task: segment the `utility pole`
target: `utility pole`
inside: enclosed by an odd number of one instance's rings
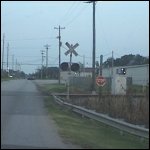
[[[55,29],[59,29],[59,37],[58,35],[59,43],[59,85],[60,83],[60,71],[61,57],[61,49],[60,51],[61,47],[61,43],[62,45],[61,41],[61,37],[60,33],[61,35],[60,31],[61,29],[65,29],[65,27],[63,27],[61,28],[59,24],[59,28],[55,27],[53,28]]]
[[[19,70],[21,73],[21,64],[19,62]]]
[[[114,64],[113,59],[113,50],[112,53],[112,71],[111,69],[112,79],[113,77],[113,64],[114,66],[113,62]]]
[[[3,44],[2,57],[2,70],[3,70],[4,58],[4,50],[5,38],[5,34],[3,34]]]
[[[45,44],[46,50],[46,79],[47,77],[48,65],[48,48],[51,46],[47,44],[46,46]]]
[[[84,76],[85,78],[85,55],[83,55],[83,66]]]
[[[16,72],[17,70],[17,58],[16,60]]]
[[[96,47],[95,42],[96,44],[95,39],[95,1],[93,1],[93,67],[92,65],[93,69],[92,76],[93,81],[93,85],[92,88],[95,93],[95,45]]]
[[[7,70],[9,76],[9,68],[8,64],[9,54],[9,44],[8,42],[7,49]]]
[[[42,64],[41,71],[41,80],[43,77],[43,64],[44,58],[43,53],[44,55],[44,50],[41,50],[42,58],[42,62],[41,66]]]
[[[95,52],[96,46],[95,42],[96,44],[95,35],[95,5],[96,5],[95,1],[89,1],[85,3],[93,3],[93,51],[92,55],[93,53],[92,57],[93,55],[92,68],[92,93],[94,94],[96,89],[95,88]]]
[[[14,55],[12,55],[12,72],[14,69]]]
[[[103,55],[100,55],[100,68],[99,75],[102,76],[102,67],[103,59]],[[100,103],[102,92],[102,87],[100,85],[99,90],[99,101]]]

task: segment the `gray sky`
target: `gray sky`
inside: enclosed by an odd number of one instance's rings
[[[60,26],[66,28],[61,30],[62,45],[61,52],[61,62],[65,61],[69,61],[69,57],[64,54],[67,50],[65,43],[68,42],[73,45],[79,42],[79,47],[75,48],[79,56],[73,56],[73,62],[79,62],[83,63],[83,54],[85,57],[85,67],[92,67],[92,4],[86,3],[82,1],[11,1],[1,1],[1,52],[2,50],[2,41],[3,33],[5,33],[5,63],[6,61],[6,51],[8,41],[10,46],[9,51],[9,60],[10,64],[8,68],[12,68],[12,54],[19,64],[22,64],[20,69],[26,73],[33,73],[36,69],[41,67],[41,50],[45,50],[44,45],[48,44],[51,45],[49,49],[49,66],[58,66],[58,39],[56,38],[58,35],[58,30],[53,28]],[[99,55],[104,55],[104,62],[109,57],[111,57],[111,52],[114,51],[114,58],[117,58],[127,54],[139,54],[143,56],[149,56],[149,1],[98,1],[96,4],[96,60],[99,60]],[[31,65],[36,64],[38,65]]]

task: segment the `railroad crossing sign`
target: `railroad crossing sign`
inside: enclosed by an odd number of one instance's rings
[[[106,79],[104,77],[100,76],[99,75],[96,79],[96,84],[99,86],[104,86],[106,82]]]
[[[65,52],[65,55],[69,55],[67,54],[72,53],[76,56],[79,54],[74,50],[74,49],[80,45],[77,43],[73,46],[71,43],[71,45],[67,42],[65,43],[66,45],[69,49],[69,50]]]

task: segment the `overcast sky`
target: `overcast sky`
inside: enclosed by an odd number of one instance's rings
[[[4,61],[7,62],[7,44],[9,41],[9,60],[10,64],[8,68],[12,68],[12,55],[14,55],[14,60],[21,64],[21,70],[27,73],[33,73],[37,69],[41,67],[41,50],[45,50],[44,45],[48,44],[50,45],[49,52],[49,61],[48,63],[49,67],[54,66],[58,66],[59,61],[58,56],[59,49],[58,48],[58,30],[53,28],[60,26],[66,28],[61,30],[61,39],[62,43],[61,54],[61,62],[69,61],[69,57],[64,54],[67,50],[65,43],[68,42],[73,45],[79,42],[79,46],[74,50],[79,54],[77,57],[73,55],[73,62],[79,62],[83,63],[83,56],[85,56],[85,67],[92,67],[92,8],[92,3],[85,3],[82,1],[15,1],[1,1],[1,53],[2,51],[2,45],[3,33],[5,33],[5,54]],[[133,54],[139,54],[143,56],[149,56],[149,1],[97,1],[96,6],[96,60],[99,60],[99,56],[104,54],[104,61],[111,56],[112,51],[114,51],[114,59],[124,55]]]

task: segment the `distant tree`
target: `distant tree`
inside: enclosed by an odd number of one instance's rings
[[[125,55],[120,58],[118,58],[114,59],[114,64],[113,62],[114,66],[123,66],[136,65],[149,64],[149,57],[145,57],[138,55],[140,54],[135,55],[129,54],[130,55]],[[109,57],[103,64],[104,67],[111,67],[112,65],[112,58]]]
[[[59,72],[59,68],[57,67],[48,67],[47,70],[48,78],[51,79],[58,79]]]
[[[110,57],[103,63],[103,67],[112,67],[112,57]]]

